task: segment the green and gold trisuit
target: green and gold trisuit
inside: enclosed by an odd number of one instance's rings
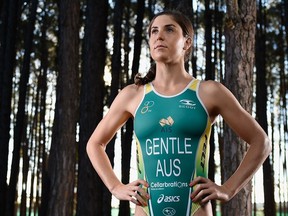
[[[189,84],[183,91],[176,95],[170,96],[164,96],[156,92],[151,83],[144,85],[144,96],[136,111],[134,121],[134,128],[137,144],[137,153],[138,177],[147,181],[149,185],[148,189],[149,197],[148,206],[143,209],[149,216],[191,216],[199,209],[200,205],[192,202],[190,195],[194,189],[189,187],[189,183],[197,176],[208,177],[209,142],[211,130],[211,123],[207,112],[198,94],[198,89],[200,84],[200,80],[194,79]]]

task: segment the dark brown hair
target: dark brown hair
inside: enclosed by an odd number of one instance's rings
[[[158,16],[165,15],[171,16],[174,21],[178,23],[182,30],[183,34],[184,37],[188,37],[191,38],[192,43],[189,49],[186,50],[185,57],[185,62],[189,60],[190,57],[192,52],[193,42],[194,33],[192,24],[190,20],[184,14],[179,11],[175,10],[167,10],[169,11],[164,11],[159,13],[154,16],[149,25],[148,30],[149,38],[151,33],[151,28],[154,21]],[[140,73],[136,74],[134,81],[136,85],[144,85],[154,80],[156,75],[156,64],[152,63],[150,68],[147,73],[143,78]]]

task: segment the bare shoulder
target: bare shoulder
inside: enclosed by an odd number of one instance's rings
[[[217,81],[207,80],[209,81],[202,81],[200,86],[199,89],[199,95],[210,115],[211,119],[219,114],[223,114],[224,109],[225,110],[233,104],[233,106],[238,105],[238,102],[232,93],[221,83]]]
[[[134,84],[130,84],[125,87],[119,92],[119,96],[126,100],[134,100],[141,96],[143,93],[143,86],[138,86]]]
[[[121,91],[126,93],[129,94],[133,95],[137,94],[141,91],[143,90],[143,86],[142,85],[140,86],[134,84],[130,84],[128,85],[121,90]]]
[[[200,91],[203,92],[203,95],[214,98],[214,100],[221,100],[219,101],[225,100],[223,101],[231,99],[234,100],[235,98],[234,96],[228,88],[218,81],[209,80],[207,81],[202,81],[200,87]]]
[[[224,120],[229,126],[237,134],[248,143],[251,143],[254,138],[258,137],[263,138],[262,143],[266,136],[265,133],[255,119],[244,109],[236,98],[229,89],[222,84],[218,82],[214,81],[203,81],[199,88],[199,94],[210,115],[210,119],[214,120],[216,115],[221,115]]]
[[[143,86],[138,86],[134,84],[130,84],[125,87],[120,91],[115,100],[113,103],[118,104],[120,104],[121,107],[130,113],[133,114],[136,109],[142,98],[144,93],[143,92]]]
[[[213,96],[217,95],[218,93],[222,91],[226,91],[227,89],[224,85],[217,81],[212,80],[209,80],[205,81],[201,81],[201,86],[200,84],[201,91],[202,91],[206,94]]]

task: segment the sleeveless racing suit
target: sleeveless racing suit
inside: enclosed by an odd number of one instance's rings
[[[149,185],[148,191],[150,198],[148,202],[148,206],[143,208],[147,215],[156,216],[171,216],[175,215],[180,216],[189,216],[194,214],[201,205],[192,202],[190,195],[194,189],[189,187],[189,183],[197,176],[208,177],[209,142],[211,130],[211,123],[207,112],[198,94],[198,90],[201,80],[193,79],[183,91],[178,94],[171,96],[166,96],[159,94],[153,87],[151,82],[144,86],[144,96],[135,113],[134,124],[134,129],[137,145],[137,157],[138,177],[147,181]]]

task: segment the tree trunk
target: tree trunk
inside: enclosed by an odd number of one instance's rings
[[[257,20],[258,26],[256,34],[256,116],[257,120],[264,130],[268,133],[267,111],[266,106],[267,108],[267,99],[266,68],[266,15],[264,10],[263,12],[262,1],[260,0],[258,10],[257,16]],[[276,209],[274,195],[274,187],[273,170],[272,166],[270,162],[270,156],[265,161],[263,165],[263,178],[264,186],[263,184],[264,192],[264,212],[266,216],[271,216],[276,215]]]
[[[135,74],[139,70],[139,65],[141,49],[141,43],[138,42],[142,40],[142,36],[140,36],[141,40],[139,40],[139,33],[142,34],[142,26],[139,30],[139,21],[143,22],[143,17],[141,21],[138,15],[135,27],[134,47],[134,55],[132,65],[132,75],[129,68],[130,61],[129,56],[131,50],[130,45],[133,36],[129,33],[131,32],[130,18],[135,15],[130,13],[134,11],[131,9],[131,3],[132,2],[128,1],[125,8],[123,12],[123,16],[125,20],[124,22],[125,24],[123,44],[124,54],[123,73],[121,73],[121,88],[125,87],[128,84],[133,82]],[[133,123],[130,119],[121,129],[121,177],[122,177],[121,181],[125,184],[129,183],[130,177],[131,149],[132,135],[130,138],[130,133],[131,127],[133,132]],[[130,206],[130,202],[126,200],[120,200],[118,216],[129,216],[131,213]],[[137,3],[137,11],[139,11],[139,6]],[[134,61],[136,57],[139,60]],[[135,54],[138,52],[139,56]],[[138,37],[137,42],[135,41]],[[138,13],[136,11],[136,16]],[[130,125],[132,123],[132,128]]]
[[[199,15],[198,10],[195,9],[194,8],[192,3],[191,5],[191,19],[193,27],[194,32],[193,45],[192,55],[191,59],[192,69],[192,75],[195,77],[197,77],[197,71],[198,73],[197,66],[197,58],[198,44],[197,40],[198,36],[198,30],[197,32],[198,26],[198,21]],[[197,12],[195,13],[194,14],[194,10]]]
[[[224,83],[236,97],[242,106],[251,114],[252,108],[252,80],[254,61],[255,28],[256,18],[256,0],[248,0],[238,1],[228,0],[227,5],[226,32],[225,31],[226,41],[226,60],[225,64],[226,70]],[[224,125],[224,148],[222,164],[222,181],[225,182],[237,168],[242,160],[247,150],[247,144],[238,137],[235,134],[225,123]],[[251,193],[252,187],[250,182],[229,202],[223,206],[222,212],[224,216],[228,215],[247,216],[251,215],[252,211]]]
[[[12,81],[14,69],[15,57],[16,50],[15,52],[17,22],[19,13],[18,6],[19,8],[19,0],[12,0],[4,2],[8,9],[7,14],[7,26],[3,26],[4,28],[3,34],[5,45],[1,44],[1,65],[0,72],[1,76],[0,95],[1,102],[0,111],[0,159],[1,157],[0,164],[0,212],[5,216],[5,212],[7,197],[7,184],[6,182],[7,178],[8,156],[8,150],[10,135],[10,120],[11,108],[12,86]],[[2,19],[6,19],[6,15],[5,17]],[[6,23],[1,23],[4,25]]]
[[[59,3],[59,52],[58,59],[59,71],[57,80],[55,118],[53,128],[53,135],[49,159],[49,176],[50,184],[49,195],[48,215],[52,216],[59,215],[73,215],[73,201],[74,191],[76,152],[76,125],[78,118],[79,80],[79,23],[80,5],[78,0],[72,1],[61,0]]]
[[[132,83],[134,79],[133,75],[133,71],[131,75],[130,68],[130,60],[129,56],[131,51],[131,42],[133,37],[131,34],[131,26],[130,19],[131,21],[131,16],[135,15],[130,13],[134,11],[131,9],[131,2],[127,0],[123,13],[123,25],[125,25],[124,31],[123,34],[124,38],[123,39],[123,49],[124,53],[123,58],[123,73],[121,73],[121,77],[120,86],[121,89],[125,87],[128,83]],[[136,43],[134,39],[134,45],[133,47],[135,48]],[[133,67],[133,62],[132,64],[132,69]],[[132,5],[133,8],[135,6],[133,5]],[[142,30],[141,33],[142,35]],[[139,61],[138,64],[139,66]]]
[[[142,44],[143,23],[145,7],[145,0],[139,0],[137,6],[137,21],[135,27],[134,47],[133,61],[132,64],[132,79],[139,71],[139,67],[140,59]]]
[[[287,153],[286,148],[288,140],[288,124],[287,117],[288,119],[287,106],[287,91],[288,87],[287,84],[287,68],[285,63],[287,62],[285,56],[285,46],[277,46],[277,52],[279,56],[279,68],[280,86],[280,90],[279,88],[280,93],[279,98],[280,96],[280,114],[279,118],[280,120],[279,129],[281,136],[280,134],[279,158],[284,158],[281,160],[282,164],[279,168],[279,180],[278,178],[280,190],[279,196],[280,194],[279,212],[283,212],[287,211],[287,200],[285,199],[285,195],[283,191],[282,185],[285,185],[285,178],[282,178],[283,174],[287,173]],[[285,45],[285,37],[284,28],[285,24],[284,22],[285,18],[284,13],[284,9],[282,6],[280,16],[281,21],[280,22],[281,26],[279,29],[279,44]],[[286,43],[286,52],[288,49]],[[287,8],[286,11],[287,13]],[[287,33],[287,28],[286,31]]]
[[[205,56],[205,61],[206,65],[205,66],[205,70],[206,80],[214,80],[215,78],[215,72],[213,71],[212,64],[212,12],[210,9],[210,0],[205,0],[204,23],[205,21]]]
[[[213,66],[212,59],[212,25],[213,21],[212,16],[212,11],[210,8],[210,0],[205,0],[204,23],[205,21],[205,64],[205,80],[215,80],[215,70]],[[215,149],[214,128],[214,126],[211,131],[212,137],[211,135],[210,142],[210,146],[209,165],[209,169],[208,178],[213,181],[215,181],[215,164],[214,157]],[[213,213],[217,212],[216,211],[216,203],[213,199],[213,201],[211,201],[212,205]]]
[[[113,19],[114,32],[113,43],[113,52],[111,66],[112,79],[111,84],[111,92],[109,98],[109,106],[110,106],[117,95],[119,90],[120,83],[121,63],[121,52],[122,32],[122,26],[121,26],[123,18],[122,19],[123,14],[123,10],[124,0],[118,0],[117,2],[116,0],[114,11],[115,11]]]
[[[48,48],[47,44],[46,33],[48,26],[47,17],[47,13],[45,9],[41,15],[42,19],[41,33],[40,44],[41,44],[40,51],[41,55],[40,56],[40,60],[41,64],[40,69],[41,73],[38,79],[38,83],[41,93],[41,100],[40,105],[41,109],[40,114],[40,125],[41,131],[39,147],[38,151],[39,153],[38,162],[39,166],[37,170],[37,183],[36,206],[37,207],[33,208],[38,210],[39,216],[43,216],[47,214],[48,200],[48,193],[49,195],[47,184],[48,180],[47,169],[47,155],[45,150],[46,146],[46,129],[47,127],[45,118],[46,114],[46,105],[47,83],[48,59]],[[41,198],[40,195],[40,189],[41,191]],[[41,203],[40,207],[37,206]],[[44,4],[44,9],[46,5]]]
[[[14,130],[14,137],[13,156],[12,160],[10,181],[9,184],[6,205],[6,215],[14,215],[14,204],[16,197],[16,189],[18,180],[19,172],[19,168],[20,154],[21,142],[24,145],[28,145],[24,136],[26,128],[25,121],[25,110],[27,87],[29,78],[30,70],[30,58],[32,50],[33,42],[33,33],[35,26],[36,15],[36,11],[38,3],[38,0],[33,0],[31,6],[29,21],[28,25],[26,29],[24,43],[24,48],[25,50],[23,64],[22,68],[20,72],[21,74],[20,78],[19,91],[19,99],[17,108],[16,123]],[[23,149],[28,148],[24,146]]]
[[[8,0],[4,0],[1,5],[0,16],[0,56],[0,101],[2,101],[2,90],[4,74],[4,69],[3,71],[5,61],[4,60],[6,45],[6,38],[7,32],[8,14],[9,2]],[[0,210],[1,208],[1,203],[0,205]],[[1,110],[1,106],[0,108]]]
[[[284,23],[285,27],[286,43],[286,47],[285,52],[287,57],[288,55],[288,0],[284,0],[283,7],[284,5]]]
[[[131,161],[131,151],[133,131],[133,120],[129,119],[126,123],[124,127],[126,128],[121,130],[122,131],[121,140],[121,147],[122,153],[121,158],[122,158],[121,162],[121,167],[122,173],[121,171],[122,177],[122,181],[124,184],[128,184],[130,179],[130,175]],[[130,214],[130,205],[129,201],[120,201],[119,212],[119,216],[129,216]]]
[[[112,74],[111,87],[110,94],[108,103],[109,107],[117,95],[119,90],[120,84],[120,75],[122,71],[121,62],[121,54],[122,30],[122,26],[121,26],[123,18],[123,14],[124,0],[119,0],[115,2],[115,6],[114,10],[115,12],[113,15],[113,25],[114,29],[113,44],[113,52],[111,66],[111,76]],[[102,215],[105,216],[111,215],[111,194],[105,186],[105,188],[103,196],[103,201],[104,205],[102,207],[102,211],[103,209]],[[114,166],[114,160],[115,150],[114,150],[116,135],[109,143],[107,146],[106,151],[107,154],[111,163],[112,167]]]
[[[121,163],[122,177],[122,182],[126,184],[129,183],[130,175],[131,150],[132,139],[133,133],[133,120],[129,119],[126,124],[124,129],[121,130],[122,134],[121,134],[122,164]],[[143,22],[145,7],[145,0],[140,0],[137,4],[137,21],[135,27],[134,47],[132,67],[132,74],[131,78],[126,81],[132,84],[134,76],[139,72],[139,66],[140,58],[142,43]],[[130,207],[129,202],[125,201],[120,201],[119,212],[119,216],[130,215]],[[128,54],[127,56],[126,58],[128,58]]]
[[[88,0],[87,2],[85,26],[85,30],[83,50],[83,65],[81,85],[80,114],[80,130],[79,153],[79,164],[77,208],[77,215],[102,215],[104,186],[100,178],[95,171],[86,153],[86,145],[89,138],[97,125],[103,117],[104,83],[103,79],[106,56],[106,46],[107,30],[108,4],[108,0],[102,1]]]

